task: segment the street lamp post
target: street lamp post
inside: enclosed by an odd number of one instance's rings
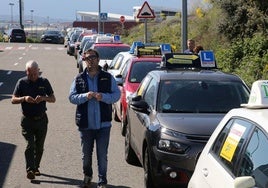
[[[9,4],[11,8],[11,25],[13,25],[13,9],[14,3],[9,3]]]
[[[33,14],[34,10],[30,10],[31,14],[31,35],[33,35],[33,22],[34,24],[33,19]]]
[[[98,19],[98,33],[100,33],[101,26],[99,25],[101,24],[100,21],[101,17],[100,19],[101,7],[101,0],[99,0],[99,6]]]

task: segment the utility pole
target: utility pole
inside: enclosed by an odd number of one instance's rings
[[[184,52],[187,48],[187,0],[182,0],[182,13],[181,28],[181,42],[182,52]]]
[[[101,17],[100,19],[101,7],[101,0],[99,0],[99,4],[98,17],[98,33],[102,32],[101,31],[101,26],[100,23],[101,25],[100,21]]]
[[[11,8],[11,17],[10,24],[12,27],[13,23],[13,9],[14,3],[9,3],[9,4]]]
[[[21,29],[24,29],[23,20],[24,6],[24,1],[23,0],[19,0],[19,9],[20,19],[20,23]]]

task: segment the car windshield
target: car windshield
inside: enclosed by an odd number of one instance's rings
[[[149,72],[158,68],[160,68],[160,61],[159,63],[155,62],[145,61],[147,62],[140,61],[142,62],[135,62],[132,67],[130,71],[129,82],[134,83],[140,83],[143,79]]]
[[[247,103],[249,94],[249,92],[242,83],[238,82],[200,81],[201,80],[165,80],[160,83],[158,103],[158,108],[160,112],[167,113],[227,113],[231,109],[240,107],[240,104]]]
[[[98,51],[99,55],[100,55],[100,59],[106,59],[111,60],[120,52],[125,51],[129,51],[130,47],[124,46],[103,46],[99,47],[95,47],[95,50]]]
[[[11,32],[18,34],[24,34],[24,30],[19,29],[15,29]]]
[[[59,35],[61,33],[58,31],[45,31],[44,34],[48,34],[53,35],[51,34],[55,35]]]

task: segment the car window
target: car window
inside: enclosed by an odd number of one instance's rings
[[[119,69],[119,65],[120,65],[124,57],[122,54],[119,54],[116,56],[115,57],[112,61],[110,65],[110,68],[113,69]]]
[[[131,67],[132,63],[131,59],[129,59],[125,64],[123,69],[122,70],[120,74],[122,75],[123,82],[125,82],[126,77],[129,69]]]
[[[152,78],[150,75],[147,75],[143,80],[139,86],[137,90],[137,95],[138,95],[142,96],[145,92],[148,84]]]
[[[24,34],[25,33],[24,30],[20,29],[13,29],[12,32],[15,33],[20,34]]]
[[[197,113],[226,113],[233,108],[240,107],[240,104],[247,103],[248,97],[248,91],[244,85],[240,82],[228,82],[208,80],[201,81],[199,80],[165,80],[161,82],[160,89],[160,95],[159,110],[163,112],[174,112]]]
[[[154,79],[153,78],[150,82],[144,95],[144,100],[149,104],[147,105],[152,106],[152,108],[156,107],[154,106],[154,102],[156,97],[157,92],[155,92],[157,85],[157,81]]]
[[[129,82],[134,83],[140,83],[147,74],[148,73],[153,70],[157,69],[158,66],[159,68],[160,63],[152,62],[146,62],[140,61],[142,62],[135,62],[132,67],[131,70],[129,78]]]
[[[212,147],[211,153],[213,153],[218,160],[222,163],[222,165],[226,166],[227,168],[230,172],[231,173],[236,176],[238,171],[237,167],[238,163],[240,160],[240,155],[243,149],[243,147],[246,143],[247,139],[252,131],[253,127],[254,127],[252,123],[251,122],[240,119],[231,119],[224,128],[218,136],[214,143]]]
[[[268,157],[267,159],[268,151],[268,140],[267,135],[252,122],[244,119],[233,119],[229,120],[229,121],[220,133],[214,143],[212,147],[211,152],[218,160],[223,165],[236,177],[241,176],[251,176],[255,178],[256,186],[259,188],[266,188],[266,185],[268,185]]]
[[[100,47],[96,47],[94,48],[100,55],[100,59],[107,59],[111,60],[120,52],[125,51],[129,51],[129,47],[121,46],[104,46]]]
[[[267,188],[268,184],[268,157],[267,159],[268,153],[268,140],[267,135],[265,135],[263,131],[258,128],[256,128],[252,136],[244,154],[240,170],[238,176],[252,176],[255,178],[256,186],[259,188]]]

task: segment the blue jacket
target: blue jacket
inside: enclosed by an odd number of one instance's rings
[[[78,74],[74,80],[71,87],[69,97],[70,103],[77,104],[76,115],[76,125],[81,129],[98,129],[103,127],[107,127],[111,126],[112,116],[112,103],[116,102],[120,97],[120,92],[112,75],[104,71],[100,70],[99,74],[92,78],[88,74],[86,68],[82,73]],[[94,98],[87,100],[87,92],[89,91],[98,92],[102,93],[102,101],[98,101]]]

